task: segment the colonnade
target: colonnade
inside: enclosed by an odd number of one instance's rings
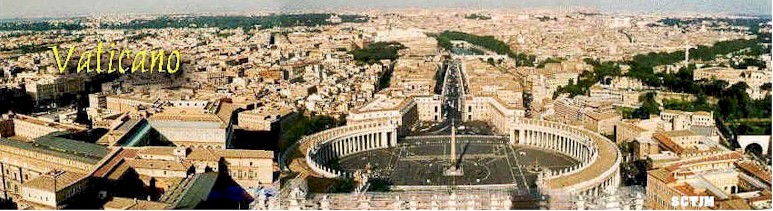
[[[598,196],[600,195],[610,188],[615,188],[619,187],[620,183],[620,177],[610,177],[612,178],[607,178],[602,182],[598,185],[594,187],[580,192],[579,195],[590,196]],[[619,171],[615,173],[619,175]]]
[[[543,193],[549,194],[597,196],[609,188],[616,188],[620,185],[619,164],[622,160],[618,147],[605,137],[583,128],[566,125],[559,123],[533,119],[516,119],[513,123],[509,132],[511,144],[524,145],[554,151],[568,156],[581,162],[579,165],[564,169],[549,172],[538,185]]]
[[[559,123],[533,119],[514,119],[508,133],[511,144],[524,145],[554,151],[580,161],[580,164],[569,168],[553,171],[538,184],[543,193],[558,193],[572,195],[584,195],[595,196],[600,194],[608,188],[618,187],[620,183],[619,166],[622,157],[616,145],[605,137],[583,128],[570,126]],[[306,163],[316,173],[324,177],[333,177],[350,176],[349,173],[328,167],[329,162],[360,152],[397,146],[397,125],[381,123],[370,123],[366,124],[350,125],[331,129],[305,137],[299,142],[308,146],[306,150]]]
[[[584,164],[592,161],[593,157],[596,153],[596,149],[593,143],[588,139],[590,138],[577,135],[562,133],[553,128],[549,128],[529,126],[522,126],[513,130],[518,138],[517,139],[516,144],[533,146],[557,152],[568,156]]]
[[[322,164],[327,164],[327,162],[333,159],[342,158],[355,153],[376,149],[386,148],[390,146],[395,146],[396,133],[391,131],[377,131],[374,133],[357,134],[324,143],[316,147],[316,153],[312,154],[318,162]]]
[[[335,160],[357,153],[370,150],[392,147],[397,145],[397,127],[393,125],[387,125],[373,124],[368,127],[351,127],[347,126],[336,128],[336,130],[344,130],[336,137],[321,136],[319,140],[314,140],[313,146],[309,148],[306,154],[306,162],[311,169],[316,173],[328,178],[345,176],[349,176],[347,172],[327,167],[330,161]]]

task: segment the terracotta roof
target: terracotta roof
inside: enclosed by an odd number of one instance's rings
[[[178,171],[186,171],[190,168],[192,164],[188,162],[184,162],[170,161],[162,160],[140,159],[125,159],[126,163],[133,168],[138,169],[136,168],[153,169],[160,169]]]
[[[601,113],[593,112],[589,112],[585,114],[587,115],[587,116],[595,120],[599,120],[615,118],[622,115],[615,112],[605,112]]]
[[[45,172],[56,169],[75,172],[86,173],[92,170],[91,166],[87,168],[82,168],[75,166],[62,165],[35,157],[35,158],[28,156],[21,155],[17,154],[7,153],[4,151],[0,150],[0,154],[3,154],[0,158],[4,159],[15,160],[21,160],[25,163],[25,167],[40,172]]]
[[[670,172],[665,170],[666,169],[658,168],[660,169],[656,169],[648,171],[647,174],[652,176],[652,177],[661,181],[665,183],[669,183],[674,181],[674,178],[672,177]]]
[[[86,178],[86,176],[88,175],[74,172],[67,172],[63,171],[59,172],[54,172],[52,171],[28,181],[22,184],[23,187],[25,187],[48,191],[54,191],[54,187],[58,191],[70,186],[75,183]]]
[[[54,136],[57,134],[51,134],[39,138],[33,143],[8,140],[4,138],[0,138],[0,145],[16,148],[27,151],[37,152],[70,160],[92,164],[96,164],[108,154],[109,152],[106,147],[94,144],[87,143]]]
[[[684,148],[683,148],[676,143],[671,140],[671,136],[668,135],[661,132],[662,133],[657,133],[653,135],[653,139],[654,138],[660,142],[665,148],[676,153],[677,154],[681,154],[684,150]]]
[[[194,160],[217,161],[222,157],[225,158],[262,158],[273,159],[274,155],[272,151],[262,150],[225,149],[216,149],[194,148],[190,148],[186,157],[186,160]],[[173,156],[175,147],[170,147],[156,146],[154,147],[142,147],[136,154]]]
[[[173,156],[175,147],[152,146],[147,146],[139,149],[137,153],[139,155],[164,155]]]
[[[687,184],[681,184],[683,185],[673,186],[672,188],[684,196],[704,196],[709,195],[704,191],[697,192],[697,190],[693,187]]]
[[[110,158],[110,160],[106,162],[97,169],[92,175],[95,177],[104,177],[108,176],[111,172],[115,171],[123,163],[125,158],[132,158],[136,157],[137,150],[135,149],[120,148],[118,153],[114,156]]]
[[[713,161],[715,162],[724,160],[728,161],[732,161],[737,160],[743,158],[743,155],[737,152],[729,152],[729,153],[714,155],[703,157],[696,159],[688,159],[680,161],[674,162],[664,168],[671,171],[677,170],[683,166],[696,164],[700,163]]]
[[[106,202],[103,206],[104,209],[109,210],[161,210],[168,209],[169,204],[158,202],[142,200],[132,199],[120,197],[113,197],[110,201]]]
[[[221,103],[216,113],[216,115],[222,122],[226,123],[230,122],[233,112],[236,109],[233,104],[224,102],[221,102]]]
[[[667,131],[659,132],[662,134],[668,137],[674,137],[691,136],[695,136],[699,135],[689,130],[673,130],[671,131]]]
[[[220,157],[220,156],[217,155],[220,153],[215,153],[210,149],[193,149],[186,157],[186,159],[193,160],[198,160],[215,161],[219,161]]]
[[[129,164],[128,164],[125,162],[121,162],[115,169],[105,176],[109,180],[116,181],[121,179],[130,168]]]
[[[747,162],[737,162],[736,165],[737,166],[742,169],[756,177],[763,180],[764,181],[770,185],[771,183],[771,173],[754,164],[755,163]]]
[[[745,199],[729,199],[731,200],[727,200],[719,202],[720,206],[720,209],[725,209],[725,210],[729,209],[736,210],[752,210],[751,206],[749,206],[749,205]]]
[[[273,159],[274,155],[273,151],[263,150],[246,150],[234,149],[231,149],[227,150],[220,150],[221,156],[225,157],[226,158],[264,158]]]
[[[218,161],[221,157],[226,158],[260,158],[273,159],[274,155],[272,151],[260,150],[252,150],[230,149],[208,149],[196,148],[191,150],[190,154],[185,158],[192,160],[205,160]]]

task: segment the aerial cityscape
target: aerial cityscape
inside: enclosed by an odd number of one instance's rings
[[[771,85],[773,81],[771,45],[771,1],[719,1],[703,6],[701,1],[668,2],[633,0],[631,5],[608,5],[606,1],[570,1],[505,3],[496,1],[461,2],[453,0],[419,2],[341,1],[230,1],[194,0],[187,2],[159,0],[156,7],[142,5],[148,1],[105,1],[90,7],[91,1],[0,1],[0,209],[92,209],[137,210],[191,209],[318,210],[501,210],[517,209],[604,210],[770,210],[773,206],[771,167]]]

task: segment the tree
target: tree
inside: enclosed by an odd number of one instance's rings
[[[655,101],[655,97],[656,93],[654,92],[649,92],[639,97],[641,102],[642,100],[642,106],[634,110],[634,116],[638,117],[642,119],[649,119],[650,114],[659,114],[660,112],[660,105]]]
[[[732,119],[741,118],[746,118],[752,114],[755,106],[750,99],[746,90],[748,87],[747,83],[739,82],[723,90],[718,102],[719,110],[720,113],[723,117]]]
[[[310,117],[301,114],[300,116],[293,120],[293,122],[289,124],[290,126],[285,130],[283,132],[280,139],[279,148],[283,149],[300,139],[302,136],[311,134],[315,133],[331,128],[338,126],[343,125],[343,123],[335,118],[330,116],[314,116]],[[303,111],[298,112],[303,114]]]
[[[390,66],[381,76],[378,81],[378,90],[381,90],[389,87],[391,82],[391,78],[393,74],[393,67]]]
[[[469,14],[464,16],[465,19],[478,20],[490,20],[491,18],[492,17],[483,14],[473,13],[474,14]]]
[[[432,36],[436,37],[439,46],[447,50],[453,50],[452,40],[462,40],[474,45],[480,46],[498,54],[507,55],[516,61],[516,66],[533,66],[537,56],[520,53],[514,53],[506,43],[499,40],[492,36],[481,36],[455,31],[445,31],[439,34],[429,34]]]
[[[759,89],[766,91],[771,91],[771,83],[767,82],[769,83],[765,83],[759,87],[761,88]]]
[[[369,45],[364,48],[356,49],[350,52],[354,57],[355,60],[366,63],[371,64],[376,63],[383,59],[396,60],[399,56],[397,51],[407,48],[400,43],[394,42],[378,42]]]
[[[645,54],[635,55],[632,60],[627,63],[632,67],[626,75],[639,79],[647,85],[655,87],[661,86],[663,82],[660,78],[664,80],[668,79],[669,75],[664,73],[656,74],[652,69],[657,66],[674,64],[683,60],[684,56],[684,51],[676,51],[674,52],[652,52]],[[690,50],[690,59],[708,61],[712,60],[717,56],[742,51],[748,55],[761,55],[770,50],[761,46],[766,41],[755,39],[738,39],[734,40],[722,41],[715,43],[711,46],[704,46],[702,45]],[[694,67],[687,68],[690,72]],[[670,89],[679,86],[669,86]],[[677,77],[684,79],[687,77]],[[748,61],[751,63],[755,61]]]
[[[495,62],[493,58],[488,58],[487,61],[487,63],[493,66],[495,66]]]
[[[705,80],[702,84],[702,88],[705,93],[710,96],[721,96],[724,89],[729,86],[729,82],[722,80],[712,80],[709,82],[705,82]]]
[[[133,20],[127,23],[104,23],[99,27],[113,29],[144,29],[167,28],[199,28],[215,27],[225,29],[233,29],[240,28],[246,31],[257,27],[262,28],[283,27],[328,25],[337,24],[328,21],[329,17],[334,14],[326,13],[311,13],[309,14],[275,14],[263,16],[206,16],[184,17],[174,17],[164,16],[153,19],[145,20]],[[339,15],[343,22],[367,22],[368,16],[352,15]]]

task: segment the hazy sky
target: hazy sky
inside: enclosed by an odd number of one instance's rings
[[[595,8],[603,12],[653,12],[662,13],[683,12],[718,13],[771,14],[771,0],[0,0],[0,18],[20,18],[65,17],[116,14],[205,13],[236,12],[276,12],[305,10],[383,8],[406,8],[451,7],[455,8],[466,7],[473,9],[502,8],[544,8],[548,7],[573,8],[580,7]]]

